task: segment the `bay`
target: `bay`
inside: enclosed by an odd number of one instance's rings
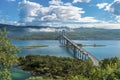
[[[46,55],[54,56],[63,57],[72,57],[72,55],[63,47],[61,47],[61,45],[58,40],[12,40],[11,43],[12,43],[18,47],[22,48],[24,46],[39,45],[39,44],[48,45],[48,47],[42,47],[31,49],[21,49],[21,53],[18,55],[22,56],[25,56],[29,54],[33,54]],[[100,60],[106,58],[118,56],[116,57],[120,57],[120,41],[118,40],[72,40],[76,43],[81,44],[95,44],[106,45],[104,46],[95,46],[97,47],[87,46],[83,48],[85,49],[93,55]]]
[[[60,47],[62,46],[58,43],[60,42],[56,40],[20,40],[14,41],[12,40],[11,42],[18,47],[21,48],[21,54],[20,52],[19,56],[25,56],[29,54],[33,54],[46,55],[54,56],[63,57],[72,57],[72,55],[68,53],[66,49],[64,47]],[[48,45],[48,47],[42,47],[31,49],[22,49],[22,47],[27,46],[32,46],[33,45]]]
[[[71,57],[72,59],[72,56],[68,50],[63,47],[61,47],[61,45],[58,40],[11,40],[11,43],[15,45],[20,48],[21,48],[21,54],[20,52],[19,56],[25,56],[29,54],[33,54],[46,55],[54,56],[63,57]],[[101,60],[105,58],[116,57],[114,56],[119,57],[120,57],[120,41],[118,40],[73,40],[75,43],[80,44],[97,44],[106,45],[104,46],[99,46],[95,47],[91,46],[82,47],[85,49],[93,55],[98,59]],[[31,76],[31,74],[18,68],[16,69],[17,68],[13,69],[12,76],[13,74],[13,80],[24,80],[29,77]],[[25,49],[21,47],[25,46],[38,45],[42,45],[40,44],[47,45],[49,46],[47,47],[42,47],[30,49]]]

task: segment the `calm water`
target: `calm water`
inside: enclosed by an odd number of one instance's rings
[[[22,49],[20,56],[22,56],[34,53],[35,54],[46,55],[57,56],[68,57],[72,57],[71,53],[70,55],[69,52],[67,50],[62,47],[60,47],[60,45],[58,41],[56,40],[30,40],[26,41],[22,40],[17,40],[19,41],[11,41],[12,43],[19,47],[25,46],[36,45],[43,44],[48,45],[48,47],[44,47],[33,49]],[[73,40],[77,43],[88,44],[102,44],[107,46],[89,47],[91,46],[84,47],[87,51],[94,55],[95,57],[99,59],[103,59],[109,57],[113,57],[115,56],[120,57],[120,41],[114,40],[91,40],[93,41],[87,40]]]
[[[13,68],[12,71],[12,80],[24,80],[30,77],[31,75],[29,72],[21,70],[22,69],[17,68]]]
[[[43,47],[31,49],[22,49],[20,56],[24,56],[30,54],[35,54],[46,55],[57,56],[68,57],[72,57],[72,55],[70,55],[67,51],[67,50],[62,47],[60,47],[59,41],[55,40],[32,40],[24,41],[20,40],[18,41],[12,41],[12,43],[21,48],[24,46],[39,45],[43,44],[44,45],[48,45],[48,47]]]
[[[61,47],[60,46],[59,42],[56,40],[29,40],[27,41],[23,40],[19,40],[17,41],[11,41],[12,43],[21,48],[22,48],[22,46],[38,45],[40,44],[47,45],[48,45],[48,47],[44,47],[33,49],[22,49],[20,56],[24,56],[29,54],[33,54],[31,53],[35,54],[46,55],[57,56],[68,57],[72,57],[71,53],[70,55],[69,53],[65,48]],[[73,40],[77,43],[88,44],[102,44],[107,46],[91,47],[90,46],[84,47],[88,52],[89,52],[95,56],[97,58],[101,60],[102,59],[110,57],[114,57],[115,56],[120,57],[120,41],[114,40],[91,40],[93,41],[87,40]],[[14,78],[12,79],[15,80],[24,80],[30,76],[31,76],[30,73],[20,70],[22,69],[15,68],[14,70],[13,68],[13,73],[12,73]]]
[[[105,58],[112,57],[116,57],[114,56],[120,57],[120,41],[118,40],[95,40],[91,41],[76,41],[77,43],[90,44],[98,44],[107,45],[105,46],[93,47],[87,46],[89,47],[84,47],[87,51],[94,55],[94,56],[100,60]]]

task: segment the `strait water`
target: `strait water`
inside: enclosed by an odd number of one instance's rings
[[[11,42],[15,45],[21,48],[21,54],[18,55],[20,56],[24,56],[30,54],[48,55],[55,56],[68,57],[72,57],[71,53],[70,55],[69,53],[65,48],[60,46],[60,43],[56,40],[12,40]],[[100,46],[96,47],[88,46],[84,47],[87,51],[94,55],[96,58],[100,60],[105,58],[117,56],[118,57],[120,57],[120,41],[118,40],[75,40],[73,41],[77,43],[88,44],[97,44],[106,45],[104,46]],[[13,78],[13,80],[24,80],[29,77],[31,76],[31,74],[25,71],[21,71],[23,70],[16,68],[14,69],[13,70],[13,74],[12,72]],[[24,49],[21,47],[25,46],[38,45],[42,45],[40,44],[47,45],[49,46],[47,47],[43,47],[31,49]]]
[[[12,41],[12,43],[19,47],[20,47],[22,50],[20,54],[18,55],[23,56],[30,54],[37,54],[44,55],[57,56],[68,57],[72,57],[72,55],[70,55],[67,51],[67,50],[60,46],[60,45],[59,41],[55,40],[26,40],[28,41],[22,40],[18,40],[20,41]],[[48,45],[48,47],[42,47],[31,49],[22,49],[22,48],[22,47],[27,46],[32,46],[33,45]]]
[[[59,41],[55,40],[19,40],[15,41],[11,41],[12,43],[21,48],[24,46],[39,45],[43,44],[44,45],[48,45],[48,47],[43,47],[31,49],[22,49],[21,53],[18,55],[23,56],[30,54],[35,54],[46,55],[57,56],[68,57],[72,57],[71,53],[70,55],[69,52],[63,47],[61,47]],[[91,40],[93,41],[89,40],[75,40],[73,41],[77,43],[88,44],[97,44],[106,45],[104,46],[99,46],[95,47],[89,46],[84,47],[86,50],[92,54],[97,58],[101,60],[102,59],[110,57],[114,57],[115,56],[120,57],[120,41],[118,40]]]

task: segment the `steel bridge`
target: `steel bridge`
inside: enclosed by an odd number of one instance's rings
[[[85,60],[90,59],[93,63],[95,66],[99,66],[99,60],[90,53],[84,49],[84,48],[79,46],[74,42],[68,38],[65,34],[65,30],[63,30],[63,31],[59,33],[59,40],[61,44],[67,48],[68,48],[72,51],[73,57],[78,59]]]

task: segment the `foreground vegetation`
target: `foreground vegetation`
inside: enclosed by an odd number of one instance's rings
[[[20,57],[19,60],[20,61],[19,66],[24,70],[30,71],[33,75],[43,76],[43,75],[48,78],[43,79],[44,80],[48,80],[46,79],[50,80],[56,79],[61,80],[119,80],[120,78],[120,59],[115,57],[116,58],[110,58],[110,59],[108,58],[101,61],[100,60],[100,64],[99,68],[98,66],[93,66],[92,62],[89,60],[84,61],[76,59],[70,58],[56,57],[52,56],[48,56],[32,55],[28,55],[24,57]],[[32,77],[27,80],[38,80],[36,79],[35,78],[35,77]],[[43,77],[36,77],[38,78],[42,78]],[[39,79],[41,80],[42,80],[42,79]]]
[[[0,80],[12,80],[11,75],[11,67],[18,62],[17,52],[18,53],[19,53],[19,49],[9,42],[9,40],[7,36],[7,32],[5,28],[1,30],[0,31]]]

